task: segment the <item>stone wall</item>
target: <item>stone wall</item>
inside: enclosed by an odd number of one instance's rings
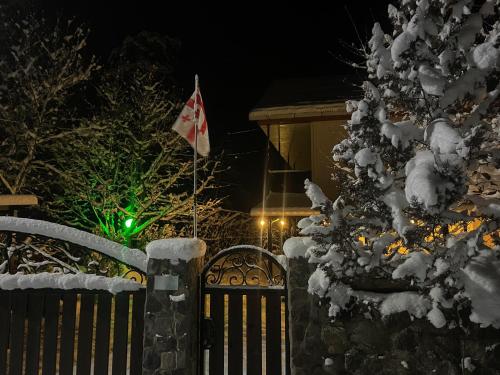
[[[198,292],[198,276],[201,269],[203,256],[191,259],[192,260],[172,259],[159,259],[149,258],[147,271],[148,279],[145,312],[143,367],[143,375],[196,375],[198,368]]]
[[[291,371],[293,375],[316,375],[325,374],[323,367],[324,357],[327,352],[327,347],[323,340],[319,339],[324,322],[321,309],[317,307],[318,299],[310,295],[307,291],[308,278],[315,266],[307,263],[304,258],[290,258],[288,262],[288,298],[289,320],[290,325],[289,332],[291,363]]]
[[[309,265],[304,258],[291,258],[288,266],[289,274],[288,278],[289,298],[291,359],[292,375],[354,374],[385,375],[413,374],[418,375],[455,375],[469,374],[496,375],[500,374],[500,330],[472,326],[467,336],[461,330],[437,329],[425,319],[411,319],[407,313],[394,314],[386,319],[375,318],[370,320],[361,312],[354,309],[340,317],[332,324],[327,317],[327,306],[321,306],[318,298],[307,293],[307,279],[315,265]],[[462,367],[465,358],[467,363],[475,367],[474,372]],[[372,283],[372,289],[377,284]]]

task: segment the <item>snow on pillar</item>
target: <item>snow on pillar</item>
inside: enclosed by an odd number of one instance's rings
[[[289,331],[291,375],[326,374],[322,367],[326,350],[321,338],[322,323],[320,314],[322,313],[318,307],[318,298],[308,293],[308,284],[309,276],[316,268],[316,264],[310,264],[306,258],[306,251],[311,240],[307,237],[291,237],[284,242],[283,249],[288,261],[288,275],[287,279],[289,319],[290,324]]]
[[[206,248],[205,243],[198,239],[178,238],[153,241],[146,246],[148,257],[147,273],[148,278],[145,315],[143,368],[143,375],[164,374],[170,374],[195,375],[197,371],[198,343],[198,305],[199,301],[198,278]]]

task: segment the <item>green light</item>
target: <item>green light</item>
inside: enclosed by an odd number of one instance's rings
[[[134,219],[130,218],[125,221],[125,225],[128,229],[129,228],[132,226],[133,220]]]

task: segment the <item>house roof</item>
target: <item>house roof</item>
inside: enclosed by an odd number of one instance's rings
[[[255,107],[255,109],[264,108],[296,105],[317,104],[321,104],[339,102],[344,103],[345,100],[352,97],[360,97],[362,92],[360,87],[361,81],[359,77],[348,75],[327,76],[307,78],[298,78],[273,81]]]
[[[259,102],[250,112],[249,117],[251,121],[277,122],[289,120],[299,120],[319,118],[342,118],[347,117],[344,101],[349,98],[357,98],[361,96],[360,79],[356,76],[338,76],[317,77],[309,78],[298,78],[274,81],[268,88]]]

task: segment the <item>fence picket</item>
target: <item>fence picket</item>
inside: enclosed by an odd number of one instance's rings
[[[94,375],[108,375],[109,359],[110,334],[111,312],[112,295],[108,294],[99,294],[98,299],[97,306],[96,327],[95,348],[94,371]]]
[[[267,375],[277,375],[281,374],[281,299],[281,295],[277,294],[266,295],[266,369]]]
[[[262,328],[261,317],[262,313],[261,308],[262,308],[261,301],[262,298],[260,294],[249,294],[247,297],[247,369],[247,375],[262,375]]]
[[[90,375],[91,368],[92,348],[93,320],[95,294],[82,293],[80,303],[80,317],[78,335],[77,360],[77,375]]]
[[[243,375],[243,325],[242,316],[243,312],[242,301],[242,294],[229,294],[228,319],[228,370],[231,375]]]
[[[123,292],[115,295],[115,308],[114,323],[113,346],[112,375],[126,375],[127,359],[127,349],[128,327],[129,303],[129,292]]]
[[[14,293],[12,296],[12,316],[10,334],[10,345],[9,368],[9,375],[22,375],[23,367],[23,355],[25,331],[24,333],[27,299],[27,293]]]
[[[224,294],[218,291],[213,291],[210,295],[210,316],[214,324],[214,345],[210,348],[209,357],[209,374],[224,374]]]
[[[44,330],[43,353],[43,360],[42,375],[56,375],[56,369],[57,341],[59,315],[60,295],[57,293],[49,292],[45,295],[44,312]]]
[[[63,302],[62,319],[61,334],[60,357],[59,364],[60,374],[73,374],[75,335],[76,309],[77,295],[74,293],[65,293],[63,296]]]
[[[40,353],[40,339],[43,301],[43,295],[38,293],[28,293],[28,310],[27,314],[28,320],[27,348],[26,353],[26,374],[38,374]]]
[[[6,291],[0,291],[0,332],[3,332],[0,335],[0,374],[7,374],[7,353],[9,342],[10,332],[11,298],[11,293]]]
[[[145,293],[133,293],[132,322],[131,344],[130,365],[130,375],[141,375],[142,373],[143,338],[144,326],[144,315]]]

